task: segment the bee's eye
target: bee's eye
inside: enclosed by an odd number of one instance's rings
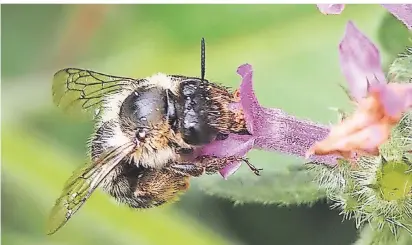
[[[136,133],[136,137],[139,141],[143,141],[146,137],[146,130],[141,128],[142,129],[138,129]]]

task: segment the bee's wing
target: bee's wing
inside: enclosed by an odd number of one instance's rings
[[[136,80],[129,78],[107,75],[92,71],[73,68],[67,68],[59,71],[54,75],[52,87],[53,97],[53,102],[58,106],[62,107],[67,113],[75,113],[84,112],[94,116],[98,113],[103,100],[104,95],[115,93],[121,89],[123,85],[129,84],[136,81]]]
[[[91,195],[105,177],[116,167],[118,163],[132,151],[134,145],[130,143],[112,150],[95,162],[82,167],[75,171],[65,184],[61,195],[57,200],[51,212],[48,222],[48,230],[47,232],[49,235],[54,233],[59,229],[71,218],[73,214],[79,210],[79,209]]]

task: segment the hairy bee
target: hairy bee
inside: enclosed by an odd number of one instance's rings
[[[210,156],[195,157],[193,153],[196,148],[216,140],[222,140],[230,133],[247,134],[246,124],[242,117],[228,109],[230,103],[235,102],[234,95],[225,88],[204,79],[204,42],[202,38],[202,53],[201,78],[173,75],[158,74],[142,79],[136,79],[107,75],[92,71],[72,68],[60,70],[55,74],[52,87],[54,103],[67,111],[82,111],[92,114],[95,121],[96,129],[89,142],[90,162],[78,169],[66,183],[62,193],[52,210],[49,220],[49,229],[48,234],[52,234],[62,227],[85,202],[98,186],[117,200],[134,208],[148,208],[157,206],[175,198],[177,194],[189,188],[189,178],[199,176],[205,173],[215,173],[232,161],[245,161],[255,173],[259,175],[259,170],[255,168],[244,158],[234,157],[221,158]]]

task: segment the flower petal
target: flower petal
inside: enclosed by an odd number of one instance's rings
[[[412,106],[412,84],[399,84],[399,87],[401,87],[397,89],[402,89],[403,93],[402,91],[403,97],[403,101],[404,111],[406,111],[406,109],[410,109]],[[390,84],[390,86],[393,86],[395,84]]]
[[[381,83],[385,83],[385,76],[382,70],[380,62],[380,55],[378,50],[372,42],[363,34],[358,30],[354,24],[350,21],[347,25],[345,35],[339,46],[341,69],[348,83],[350,94],[357,101],[366,96],[370,85]]]
[[[220,157],[235,156],[242,157],[253,148],[254,142],[254,138],[249,135],[240,135],[230,134],[228,138],[224,140],[217,141],[213,141],[213,142],[203,147],[198,154],[201,155],[208,155]],[[236,172],[239,167],[241,166],[242,162],[231,162],[221,170],[220,169],[220,173],[224,179]]]
[[[382,144],[389,138],[391,128],[390,124],[383,122],[378,123],[369,125],[361,130],[355,131],[343,137],[329,137],[322,141],[316,143],[309,151],[313,154],[320,155],[339,154],[345,157],[349,157],[353,155],[352,153],[357,152],[365,154],[370,154],[377,155],[379,152],[378,148]]]
[[[320,12],[326,15],[331,14],[335,15],[339,14],[344,10],[345,4],[317,4],[317,6]]]
[[[253,89],[252,79],[253,73],[252,66],[248,64],[244,64],[238,68],[237,72],[242,78],[242,82],[240,86],[240,103],[244,113],[247,124],[248,130],[252,135],[255,130],[256,123],[259,124],[259,118],[256,118],[259,116],[260,106]]]
[[[224,140],[216,140],[212,142],[201,148],[198,155],[207,155],[221,157],[233,156],[237,156],[241,157],[245,156],[247,152],[253,148],[254,139],[253,136],[247,135],[243,135],[229,134],[228,138]]]
[[[388,84],[375,84],[370,86],[367,98],[361,99],[355,112],[350,116],[337,125],[333,126],[330,133],[327,138],[314,144],[309,151],[309,153],[320,155],[324,155],[328,154],[337,153],[345,157],[347,157],[356,152],[364,154],[371,154],[375,155],[379,154],[379,146],[389,139],[392,127],[397,124],[402,117],[403,113],[412,106],[412,84],[402,83],[404,84],[394,83]]]
[[[372,96],[376,97],[376,98],[379,102],[380,103],[383,110],[382,113],[387,116],[394,118],[400,118],[401,115],[406,108],[404,107],[404,103],[401,92],[400,90],[398,95],[394,90],[390,84],[383,84],[381,85],[377,85],[370,87],[370,92]]]
[[[397,18],[405,24],[408,29],[412,29],[412,4],[382,4],[383,8],[384,7],[390,12]]]
[[[371,92],[380,102],[385,116],[389,117],[396,122],[401,118],[402,114],[412,106],[412,84],[408,83],[391,83],[383,85],[371,87]]]
[[[227,180],[229,176],[230,176],[236,172],[239,169],[242,164],[242,162],[238,161],[237,162],[231,163],[219,171],[219,172],[224,179]]]

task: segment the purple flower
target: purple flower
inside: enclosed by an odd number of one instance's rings
[[[381,5],[385,8],[403,23],[408,29],[412,29],[412,5],[410,4],[383,4]],[[345,4],[317,4],[317,6],[321,13],[328,15],[329,14],[335,14],[333,15],[340,14],[344,9]]]
[[[339,14],[344,10],[345,4],[317,4],[317,6],[320,12],[326,15],[331,15],[329,14],[335,15]]]
[[[408,29],[412,29],[412,4],[382,4],[383,8],[384,7],[397,18],[405,24],[408,28]]]
[[[276,152],[303,157],[307,157],[309,161],[335,167],[338,159],[343,157],[351,159],[358,154],[377,154],[379,146],[389,138],[391,128],[398,123],[402,115],[412,104],[412,84],[386,83],[384,74],[381,67],[379,51],[368,38],[359,31],[351,21],[347,26],[345,35],[339,46],[340,58],[342,72],[347,80],[351,99],[358,105],[355,113],[330,129],[326,126],[309,121],[298,119],[277,108],[265,108],[260,105],[253,90],[252,79],[253,72],[251,65],[247,64],[240,66],[237,72],[243,78],[240,87],[240,102],[233,105],[233,110],[242,110],[245,116],[248,129],[251,135],[240,135],[232,134],[224,141],[215,141],[201,149],[200,155],[229,156],[237,156],[242,157],[253,148]],[[230,164],[219,172],[225,179],[232,174],[242,165],[239,161]]]
[[[412,106],[412,84],[406,83],[401,84],[397,83],[386,83],[385,75],[381,67],[380,55],[378,50],[372,42],[363,34],[358,30],[352,22],[348,22],[345,35],[339,46],[341,69],[348,83],[349,92],[352,99],[357,105],[355,112],[340,123],[332,127],[328,137],[323,140],[318,142],[308,151],[308,155],[314,154],[321,155],[338,154],[346,158],[350,159],[354,153],[379,155],[379,146],[387,141],[390,136],[391,130],[400,120],[404,112]]]
[[[241,135],[231,134],[226,140],[220,141],[215,141],[201,149],[200,155],[211,155],[223,157],[228,156],[237,156],[242,157],[246,155],[252,148],[278,152],[303,157],[312,144],[326,137],[329,131],[327,127],[308,121],[297,119],[276,108],[265,108],[260,105],[253,90],[252,81],[252,77],[253,73],[251,65],[246,64],[239,67],[237,72],[242,78],[242,82],[240,86],[240,103],[232,107],[237,108],[241,108],[245,116],[248,129],[251,135]],[[314,156],[309,160],[330,165],[336,165],[336,156]],[[225,179],[239,168],[242,163],[236,162],[230,164],[220,171],[221,174]]]

